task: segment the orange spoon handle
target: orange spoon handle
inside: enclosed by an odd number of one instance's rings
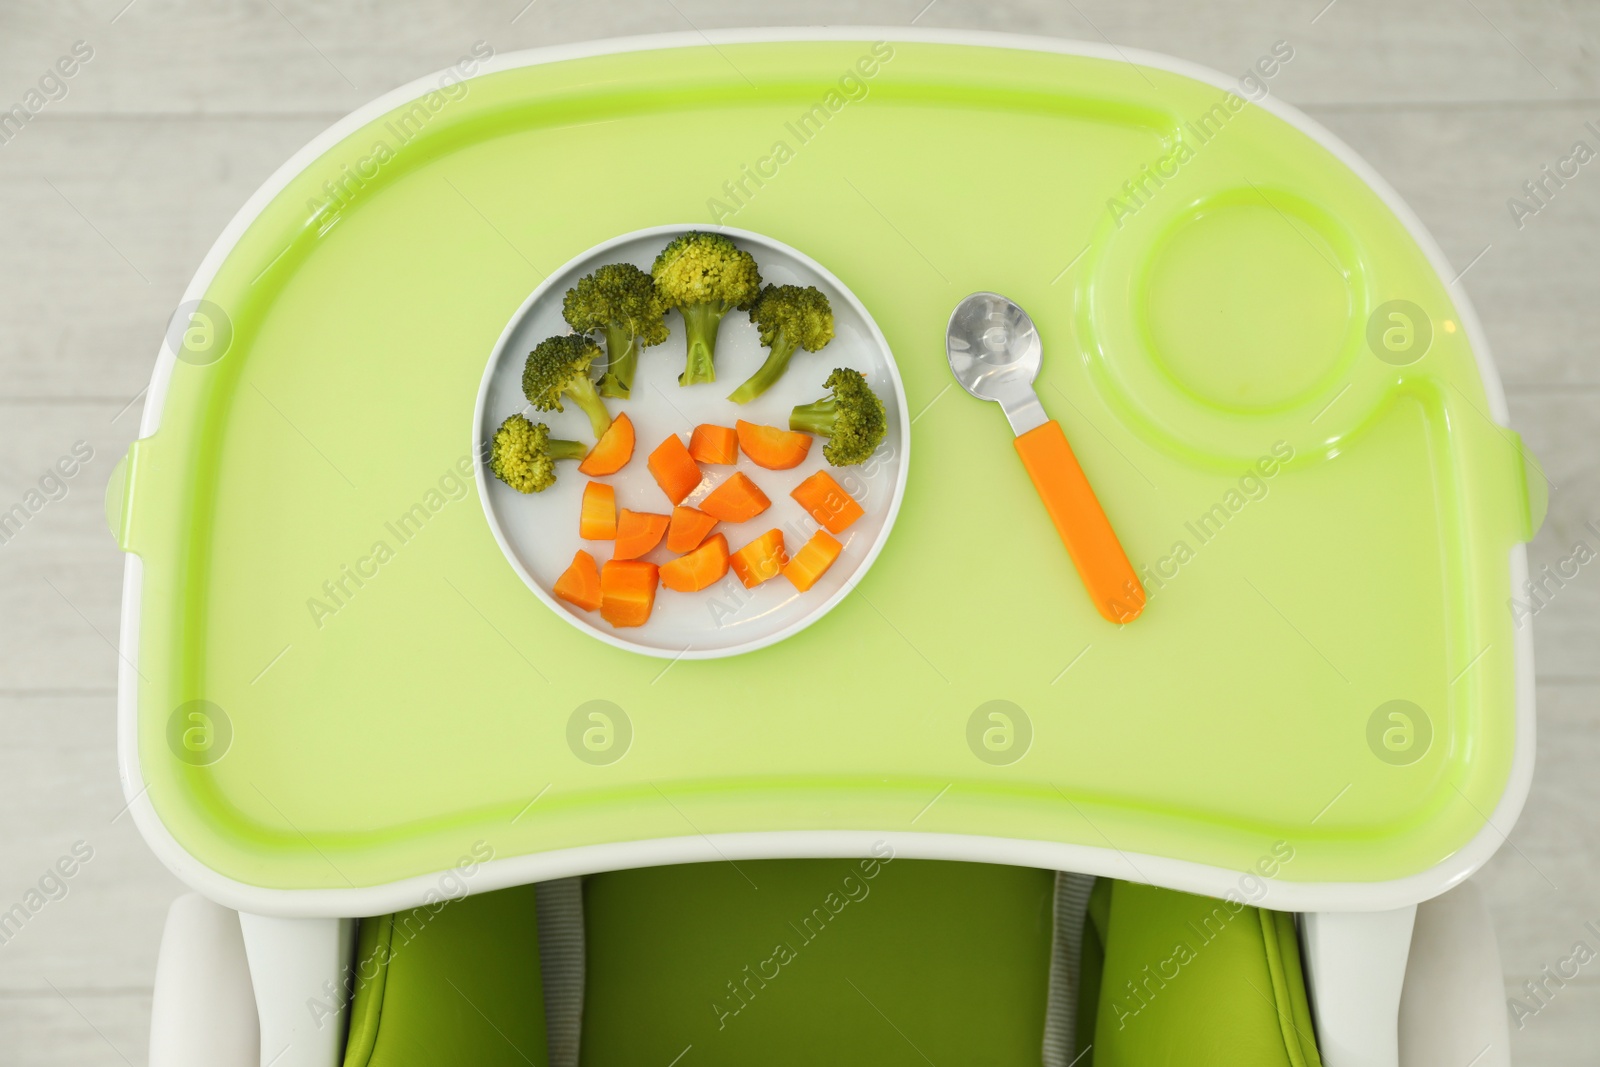
[[[1145,591],[1067,441],[1059,424],[1053,419],[1015,438],[1016,448],[1098,612],[1109,621],[1127,624],[1139,615],[1145,604]]]

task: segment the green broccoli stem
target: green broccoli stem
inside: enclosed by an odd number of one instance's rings
[[[731,401],[742,404],[759,397],[781,378],[798,346],[797,342],[789,340],[785,332],[780,330],[774,340],[768,356],[760,368],[727,398]]]
[[[832,437],[834,429],[838,405],[836,399],[828,398],[806,405],[796,406],[790,414],[790,430],[807,432],[824,437]]]
[[[627,325],[612,323],[604,328],[609,364],[598,382],[598,391],[601,396],[628,399],[631,395],[631,387],[636,368],[639,347],[636,336]]]
[[[728,309],[725,305],[706,303],[686,306],[679,308],[684,320],[687,351],[686,369],[679,379],[680,386],[715,381],[714,357],[719,325]]]
[[[546,443],[546,451],[553,460],[583,460],[588,454],[592,447],[581,442],[564,440],[548,439]]]
[[[586,371],[578,374],[567,386],[565,392],[588,416],[597,441],[609,428],[612,420],[592,381]]]

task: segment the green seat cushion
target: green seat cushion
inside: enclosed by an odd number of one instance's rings
[[[1091,898],[1084,964],[1086,974],[1098,958],[1098,1004],[1091,1027],[1079,1025],[1078,1046],[1093,1045],[1081,1064],[1102,1067],[1320,1067],[1305,992],[1293,916],[1264,910],[1233,900],[1220,900],[1135,884],[1102,880]]]
[[[683,1067],[726,1065],[920,1067],[948,1064],[1037,1067],[1041,1057],[1052,935],[1053,872],[978,864],[892,860],[872,860],[792,860],[683,865],[602,874],[586,880],[587,973],[582,1044],[582,1067],[666,1066],[685,1053]]]
[[[523,1067],[547,1063],[542,981],[540,972],[534,886],[530,885],[440,903],[361,922],[357,956],[356,981],[344,1067],[436,1067],[441,1064],[471,1064],[475,1067]]]

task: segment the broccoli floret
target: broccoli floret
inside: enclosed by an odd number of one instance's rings
[[[542,411],[563,411],[563,394],[573,400],[589,417],[596,439],[600,438],[610,426],[611,418],[589,376],[590,364],[601,355],[600,347],[584,334],[570,334],[550,337],[539,343],[526,359],[522,380],[524,394],[535,409]]]
[[[714,358],[718,329],[725,314],[734,308],[749,309],[761,292],[761,280],[755,259],[724,236],[712,233],[690,232],[673,239],[656,258],[651,272],[665,306],[678,308],[685,322],[687,359],[685,372],[679,377],[680,385],[715,381]]]
[[[847,466],[863,462],[873,453],[885,437],[887,427],[884,403],[871,391],[862,372],[846,368],[836,368],[824,383],[830,395],[811,404],[794,407],[790,419],[790,429],[830,438],[823,455],[833,466]]]
[[[520,493],[540,493],[556,483],[556,460],[582,459],[589,449],[580,442],[549,439],[549,427],[542,423],[535,424],[520,414],[514,414],[506,419],[496,431],[493,438],[489,463],[492,474]]]
[[[666,309],[650,274],[630,263],[604,265],[583,278],[564,295],[563,317],[575,331],[586,334],[598,331],[604,335],[608,356],[607,366],[598,383],[598,394],[606,397],[629,398],[639,351],[643,347],[657,345],[666,340],[669,332],[664,319]]]
[[[814,352],[828,344],[834,336],[834,321],[828,298],[815,287],[777,286],[770,284],[764,287],[749,313],[751,321],[759,328],[761,342],[770,349],[768,357],[760,368],[727,398],[737,403],[745,403],[761,395],[783,375],[794,352],[799,347]]]

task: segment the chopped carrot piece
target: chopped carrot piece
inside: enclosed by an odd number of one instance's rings
[[[826,470],[815,472],[792,490],[791,495],[813,518],[831,534],[841,533],[864,514],[864,510]]]
[[[689,452],[697,462],[709,464],[734,464],[738,459],[738,438],[736,429],[712,424],[702,424],[695,427],[690,437]]]
[[[593,611],[601,606],[601,577],[594,557],[586,551],[580,549],[576,553],[570,566],[558,579],[553,588],[554,594],[585,611]]]
[[[592,476],[602,476],[614,473],[626,465],[631,458],[635,444],[635,434],[633,426],[626,414],[619,414],[579,465],[579,472]]]
[[[634,627],[643,625],[649,618],[653,608],[658,579],[658,569],[655,564],[636,560],[609,560],[601,568],[601,614],[606,621],[617,627]]]
[[[586,540],[612,540],[616,537],[617,523],[614,488],[609,484],[591,481],[585,487],[582,499],[580,515],[580,537]]]
[[[680,592],[692,592],[702,590],[721,580],[729,570],[730,556],[725,535],[718,533],[707,540],[700,547],[661,566],[659,572],[661,583],[668,588]]]
[[[667,534],[667,546],[670,551],[681,554],[691,551],[699,546],[717,523],[717,519],[695,508],[681,505],[674,508]]]
[[[700,510],[717,520],[732,523],[744,522],[764,512],[770,505],[770,500],[762,490],[742,472],[735,472],[700,503]]]
[[[808,434],[737,420],[736,431],[740,448],[754,463],[765,468],[778,470],[794,468],[806,458],[813,439]]]
[[[811,538],[789,561],[782,569],[782,574],[792,582],[798,590],[804,592],[810,589],[840,555],[843,545],[827,532],[819,530]]]
[[[662,489],[674,505],[680,504],[699,485],[702,478],[701,471],[679,437],[675,433],[661,443],[648,457],[648,468]]]
[[[661,514],[635,512],[625,508],[619,514],[613,558],[619,560],[631,560],[641,557],[656,547],[668,529],[669,517]]]
[[[743,584],[748,588],[752,588],[779,574],[788,561],[784,546],[781,530],[774,528],[749,543],[730,557],[730,566]]]

